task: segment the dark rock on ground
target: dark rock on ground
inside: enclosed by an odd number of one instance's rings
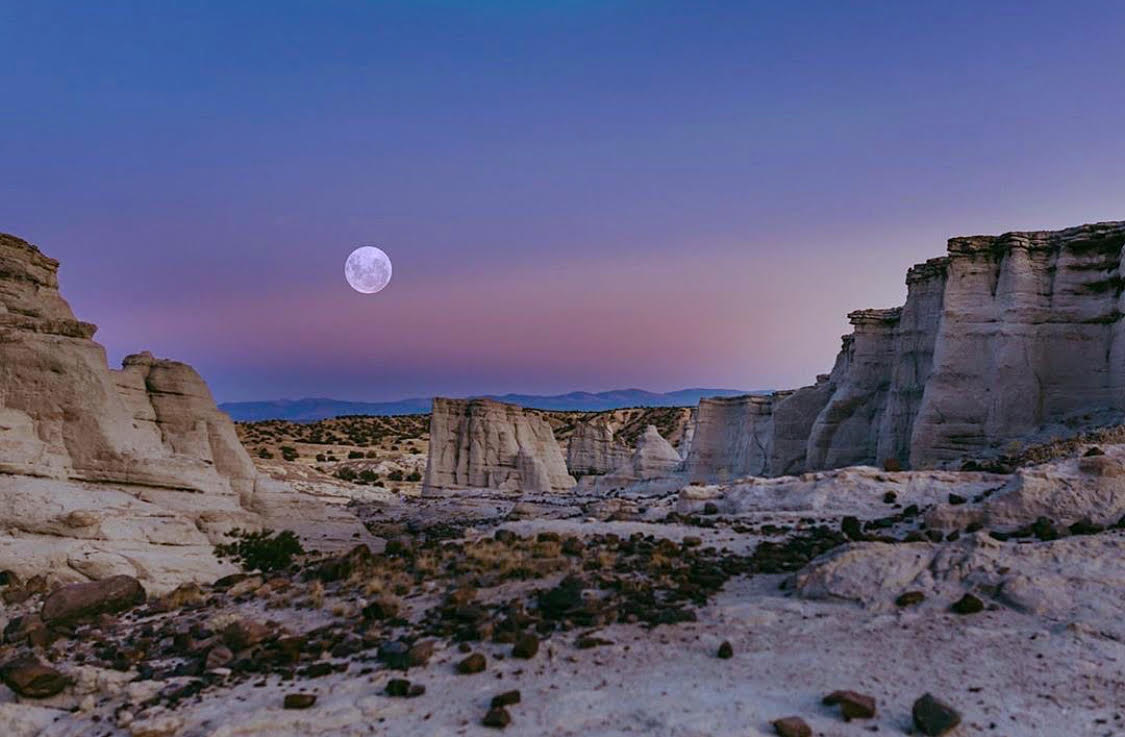
[[[487,666],[487,662],[485,656],[480,653],[474,653],[458,663],[457,668],[457,672],[461,674],[474,674],[479,673],[485,670]]]
[[[302,693],[293,693],[285,695],[283,705],[285,709],[305,709],[314,705],[317,700],[316,694]]]
[[[115,613],[127,610],[146,601],[146,593],[138,580],[130,576],[120,575],[97,581],[63,586],[47,597],[43,604],[41,618],[49,625],[67,625],[105,613]]]
[[[514,646],[512,651],[512,655],[517,658],[530,659],[535,657],[539,650],[540,642],[537,636],[529,633],[519,637]]]
[[[849,690],[841,690],[830,693],[822,700],[825,705],[839,705],[843,717],[847,720],[873,718],[876,714],[876,703],[874,697]]]
[[[521,692],[518,690],[511,690],[494,696],[491,702],[491,708],[501,708],[512,705],[517,704],[521,702]]]
[[[984,609],[984,605],[981,599],[970,593],[967,593],[951,606],[952,611],[961,615],[967,615],[977,613]]]
[[[920,591],[907,591],[897,597],[895,601],[895,604],[900,607],[905,607],[917,605],[925,600],[925,594]]]
[[[56,669],[41,663],[33,658],[23,658],[8,663],[0,668],[0,680],[13,691],[21,696],[32,698],[46,698],[58,694],[70,683],[70,679]]]
[[[914,702],[912,710],[912,717],[915,728],[928,737],[939,737],[948,733],[961,723],[961,715],[951,706],[928,693]]]
[[[419,684],[414,684],[405,679],[392,679],[387,683],[386,692],[387,696],[411,698],[420,696],[425,693],[425,687]]]
[[[780,737],[812,737],[813,733],[809,725],[802,718],[795,716],[791,716],[773,721],[772,724],[776,733]]]
[[[511,716],[505,708],[500,707],[490,709],[482,720],[482,724],[489,727],[502,729],[508,726],[511,722]]]
[[[729,641],[723,641],[718,649],[717,656],[721,659],[729,659],[733,657],[733,647]]]

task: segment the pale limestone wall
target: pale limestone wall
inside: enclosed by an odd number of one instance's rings
[[[565,459],[549,424],[535,411],[487,399],[457,399],[435,398],[431,415],[430,450],[422,492],[428,494],[457,489],[486,488],[513,491],[560,492],[572,489],[577,482],[568,472]]]

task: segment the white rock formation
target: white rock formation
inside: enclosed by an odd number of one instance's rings
[[[566,460],[569,471],[577,477],[602,474],[615,470],[630,459],[631,449],[615,437],[621,426],[614,413],[597,414],[589,420],[577,423],[568,443]]]
[[[1105,454],[1072,458],[1019,469],[1006,484],[997,489],[979,504],[942,504],[926,516],[928,526],[944,530],[962,529],[972,523],[983,525],[985,529],[1008,531],[1024,527],[1044,516],[1060,527],[1066,527],[1083,520],[1099,525],[1113,525],[1125,516],[1125,445],[1105,446]]]
[[[926,596],[927,606],[946,609],[967,591],[1023,612],[1119,639],[1125,637],[1125,603],[1119,593],[1125,585],[1125,536],[1101,535],[1022,544],[999,542],[980,532],[951,543],[931,544],[854,543],[836,549],[813,561],[793,578],[797,591],[804,598],[849,600],[874,610],[893,610],[895,597],[907,591],[920,591]]]
[[[891,465],[920,468],[955,463],[967,456],[994,453],[1016,440],[1073,432],[1077,428],[1125,417],[1125,334],[1121,256],[1125,241],[1125,222],[1110,222],[1061,230],[950,239],[948,255],[913,267],[907,274],[908,298],[902,308],[855,311],[848,316],[856,330],[845,338],[834,368],[814,386],[761,398],[702,401],[698,410],[687,468],[692,480],[718,480],[749,475],[772,476],[853,465]]]
[[[696,412],[690,447],[685,464],[686,473],[690,481],[723,481],[767,473],[772,447],[774,428],[772,415],[774,396],[745,395],[740,397],[702,399]]]
[[[354,517],[259,478],[228,417],[219,411],[199,374],[186,365],[142,354],[127,358],[120,372],[107,369],[104,349],[91,339],[97,327],[77,320],[58,291],[57,262],[16,237],[0,234],[0,475],[0,570],[9,569],[24,577],[46,572],[63,581],[122,573],[138,577],[156,593],[185,581],[212,578],[222,569],[210,549],[229,528],[288,527],[315,533],[314,543],[341,544],[370,537]]]
[[[676,476],[683,463],[678,451],[662,436],[654,425],[648,425],[637,441],[637,446],[628,460],[612,472],[598,477],[584,478],[581,486],[583,490],[593,489],[597,494],[632,486],[656,479],[665,479]]]
[[[566,492],[575,486],[575,479],[569,475],[564,457],[548,422],[538,412],[487,399],[466,400],[434,398],[431,418],[429,459],[423,484],[423,494],[433,494],[451,490],[477,488],[533,492]]]

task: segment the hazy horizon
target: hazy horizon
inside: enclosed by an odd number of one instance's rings
[[[942,253],[948,236],[1063,227],[1125,216],[1123,95],[1116,93],[1125,56],[1118,34],[1125,6],[1107,2],[1011,5],[999,2],[804,4],[620,2],[533,3],[429,1],[323,5],[234,3],[192,8],[121,2],[86,7],[48,2],[6,7],[0,14],[6,60],[0,87],[12,104],[0,124],[5,176],[0,188],[0,229],[31,241],[62,262],[62,292],[82,319],[97,323],[112,366],[128,353],[146,350],[195,365],[221,402],[323,396],[375,401],[438,394],[551,394],[639,385],[660,392],[692,386],[793,388],[830,369],[851,310],[902,304],[906,268]],[[357,295],[343,282],[343,259],[359,244],[379,245],[394,261],[394,280],[378,295]]]

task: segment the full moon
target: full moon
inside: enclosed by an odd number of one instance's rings
[[[392,264],[386,253],[377,247],[371,246],[362,246],[353,251],[348,258],[345,265],[345,277],[349,285],[358,292],[366,294],[377,293],[386,287],[392,278]]]

